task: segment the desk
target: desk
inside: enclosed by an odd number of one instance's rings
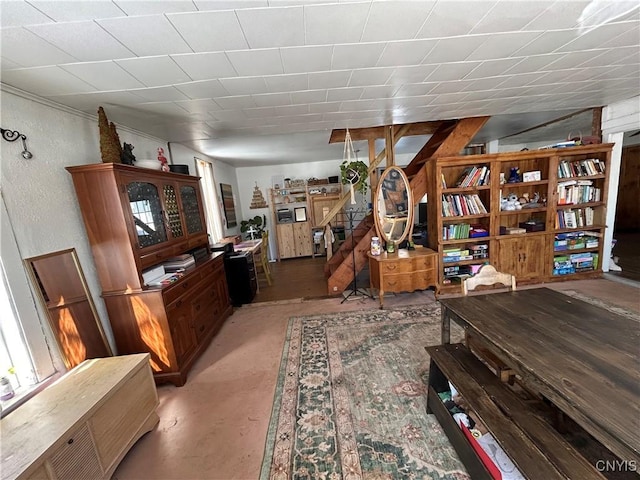
[[[416,290],[425,289],[431,286],[436,286],[437,280],[437,253],[431,249],[418,247],[414,250],[399,249],[396,253],[390,254],[384,252],[380,255],[372,255],[369,251],[370,281],[371,289],[377,289],[379,293],[380,308],[383,309],[383,300],[385,292],[401,292],[406,291],[411,292]]]
[[[451,319],[482,339],[489,349],[520,376],[524,382],[542,394],[622,460],[640,462],[640,322],[546,288],[537,288],[528,290],[442,299],[442,341],[449,344],[449,328]]]

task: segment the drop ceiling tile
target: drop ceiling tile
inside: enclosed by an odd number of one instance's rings
[[[116,61],[121,67],[143,83],[144,85],[152,87],[169,85],[188,82],[192,79],[168,56],[138,58],[119,60]]]
[[[591,59],[598,55],[588,51],[586,52],[574,52],[564,55],[546,66],[545,70],[561,70],[575,67]]]
[[[180,84],[174,87],[185,96],[182,100],[193,99],[205,99],[229,95],[222,85],[219,80],[215,79],[214,80],[210,80],[191,82]]]
[[[435,47],[437,40],[424,40],[419,40],[397,41],[387,43],[378,61],[377,66],[392,66],[419,65],[428,53]]]
[[[395,68],[389,67],[383,68],[373,68],[358,70],[354,70],[349,82],[349,87],[360,86],[385,85],[390,76],[393,72]]]
[[[145,87],[146,86],[114,62],[110,61],[104,61],[102,62],[90,62],[61,65],[62,68],[77,77],[99,90],[122,90]]]
[[[434,48],[422,61],[423,64],[438,64],[442,63],[464,61],[478,46],[482,42],[487,38],[484,36],[466,36],[464,37],[457,37],[440,39]]]
[[[30,0],[30,4],[57,22],[68,22],[119,17],[125,17],[124,12],[117,7],[113,2],[104,0],[83,1],[63,0],[51,0],[47,1],[35,0]]]
[[[453,92],[451,93],[441,93],[435,98],[431,104],[432,105],[455,104],[461,102],[469,95],[468,92]]]
[[[142,111],[165,115],[166,116],[176,117],[180,118],[181,117],[188,118],[189,114],[188,112],[175,103],[171,102],[152,102],[150,103],[144,103],[136,105],[136,108]]]
[[[325,45],[345,43],[359,43],[370,8],[368,3],[333,4],[329,5],[308,5],[304,7],[305,44],[310,45]]]
[[[299,47],[281,48],[280,51],[284,73],[317,72],[330,70],[333,46],[303,46]]]
[[[309,89],[335,88],[346,87],[352,74],[352,70],[343,70],[341,71],[315,72],[308,73],[308,81]]]
[[[520,59],[516,58],[506,58],[499,60],[489,60],[483,62],[472,71],[466,75],[465,79],[474,79],[500,76],[520,62]]]
[[[554,1],[530,0],[521,0],[516,2],[504,1],[496,2],[491,10],[473,27],[469,33],[473,34],[486,33],[511,32],[520,30],[552,5]]]
[[[191,113],[195,113],[210,112],[220,110],[220,108],[213,100],[209,99],[198,99],[196,100],[192,100],[176,101],[175,103],[177,104],[187,111]]]
[[[141,97],[147,102],[170,101],[180,101],[189,100],[187,94],[173,86],[164,86],[162,87],[156,87],[131,90],[131,92]],[[191,84],[182,84],[186,86]],[[197,81],[192,83],[198,83]]]
[[[271,3],[267,0],[193,0],[194,3],[199,11],[231,10],[239,8],[246,8],[267,7]]]
[[[520,48],[529,43],[539,36],[539,32],[519,32],[515,33],[494,34],[487,38],[468,56],[466,60],[483,60],[504,58],[510,56]]]
[[[502,77],[493,77],[489,78],[485,78],[469,80],[465,80],[466,88],[465,86],[464,91],[476,91],[493,90],[499,87],[504,80]]]
[[[276,112],[276,116],[302,115],[310,113],[307,105],[288,105],[286,106],[278,106],[274,107]]]
[[[637,47],[640,43],[640,22],[636,21],[634,25],[630,25],[628,29],[619,35],[612,38],[608,41],[603,42],[600,47],[611,48],[623,48],[629,46],[633,46]]]
[[[90,85],[57,66],[48,66],[23,69],[8,70],[3,73],[2,82],[20,89],[43,96],[68,94],[95,91],[95,87]]]
[[[127,17],[97,20],[99,24],[125,46],[139,56],[148,56],[184,53],[190,53],[191,49],[164,15],[151,15],[149,16]]]
[[[475,81],[473,80],[452,80],[444,82],[438,83],[433,83],[428,95],[438,95],[443,94],[456,93],[464,91],[468,88],[474,85]]]
[[[276,115],[276,110],[274,106],[267,107],[253,108],[248,108],[244,110],[245,115],[250,119],[254,118],[258,118],[262,119],[268,117],[272,117]]]
[[[270,92],[274,93],[283,92],[288,92],[308,90],[309,86],[308,78],[306,74],[290,74],[288,75],[266,76],[264,79]]]
[[[248,108],[253,108],[257,107],[253,98],[249,95],[245,95],[241,96],[236,96],[220,97],[215,99],[216,103],[224,110],[230,110]],[[216,112],[215,115],[216,117],[220,118],[220,112]]]
[[[364,99],[366,100],[359,99],[361,100],[356,100],[344,101],[341,103],[340,110],[342,112],[349,111],[351,112],[368,111],[372,109],[374,104],[374,101],[370,99]]]
[[[373,67],[375,66],[386,44],[384,43],[370,43],[366,44],[335,45],[332,60],[332,70],[338,70]]]
[[[249,95],[267,93],[268,89],[263,77],[238,77],[232,78],[220,79],[220,82],[224,88],[228,91],[231,96]]]
[[[430,82],[438,82],[463,79],[467,74],[479,66],[481,62],[459,62],[455,63],[447,63],[439,65],[430,75],[426,77],[426,80]]]
[[[337,101],[341,101],[356,100],[360,98],[364,90],[363,88],[338,88],[336,89],[331,89],[328,91],[327,100],[329,102]]]
[[[239,75],[244,76],[274,75],[283,73],[283,69],[279,49],[255,49],[253,50],[245,50],[231,51],[227,52],[227,56],[232,65]]]
[[[398,97],[412,97],[416,96],[427,95],[438,83],[420,83],[418,84],[407,84],[402,86],[396,91],[395,96]]]
[[[245,49],[248,45],[235,12],[231,11],[225,11],[186,13],[168,14],[167,17],[190,46],[196,52],[208,52]]]
[[[527,44],[513,53],[514,56],[523,57],[545,54],[552,52],[561,46],[575,38],[576,34],[576,30],[562,30],[560,31],[548,31],[542,33]]]
[[[221,52],[214,52],[210,53],[195,53],[171,55],[171,57],[186,74],[193,80],[204,80],[236,76],[237,73],[229,61],[225,53]]]
[[[2,28],[51,23],[55,21],[25,1],[4,1],[2,4],[2,12],[0,16],[0,25]]]
[[[428,38],[451,37],[465,35],[469,33],[479,20],[483,18],[496,2],[494,1],[481,1],[467,0],[453,2],[441,1],[436,3],[429,16],[417,35],[418,38]],[[464,16],[459,13],[464,11]]]
[[[521,88],[526,86],[530,83],[535,81],[545,74],[544,72],[531,72],[531,73],[512,75],[507,77],[500,85],[500,89],[511,88]]]
[[[391,98],[392,98],[398,89],[398,87],[394,85],[381,85],[379,86],[373,86],[365,87],[363,93],[361,97],[363,99]]]
[[[244,9],[236,9],[236,14],[246,38],[250,48],[269,48],[304,45],[303,7],[270,7],[268,8]]]
[[[293,92],[291,94],[291,100],[293,104],[306,104],[326,102],[327,96],[327,89],[321,89],[319,90],[313,90]]]
[[[368,18],[363,33],[361,41],[366,42],[398,40],[410,39],[414,38],[424,23],[436,1],[423,0],[418,2],[412,1],[372,2]]]
[[[76,62],[77,59],[65,52],[47,42],[31,32],[24,28],[15,27],[0,30],[0,42],[2,50],[2,56],[14,62],[23,67],[34,67]]]
[[[310,113],[328,113],[336,111],[339,109],[341,102],[339,101],[335,101],[331,102],[318,103],[309,105],[309,109]]]
[[[32,32],[56,47],[81,61],[100,61],[132,57],[136,55],[124,46],[97,24],[92,21],[83,21],[70,23],[60,23],[32,26],[27,28]]]
[[[61,95],[47,96],[48,99],[84,111],[97,114],[98,107],[103,106],[110,119],[111,109],[117,106],[122,106],[129,107],[143,101],[141,97],[129,92],[92,92],[90,93],[85,93],[66,95]]]
[[[545,70],[547,66],[564,56],[561,52],[555,54],[551,54],[532,56],[519,59],[522,60],[504,73],[508,74],[515,74],[535,72]]]
[[[623,34],[630,30],[637,28],[637,22],[623,22],[619,23],[607,24],[579,36],[575,39],[558,48],[558,51],[567,52],[575,52],[580,50],[595,49],[600,48],[602,44],[609,42],[611,39]]]
[[[425,80],[439,65],[420,65],[418,66],[411,66],[397,67],[391,75],[387,83],[391,85],[398,85],[415,83],[419,83]]]
[[[267,93],[269,94],[252,95],[255,103],[258,107],[271,107],[279,105],[287,105],[292,103],[291,97],[291,93]]]
[[[134,16],[158,14],[164,14],[180,12],[190,12],[198,10],[193,2],[180,0],[164,0],[160,1],[140,0],[115,0],[114,2],[121,10],[125,12],[127,16]]]
[[[13,61],[3,56],[1,57],[0,58],[0,66],[2,70],[2,71],[12,69],[18,68],[22,68],[21,65],[20,65]]]
[[[256,106],[251,104],[250,102],[244,107],[240,105],[244,102],[238,99],[233,107],[228,108],[220,104],[225,109],[213,113],[214,118],[218,120],[226,122],[231,121],[244,121],[247,117],[242,108],[252,108]],[[237,97],[225,97],[228,99],[239,98]],[[234,102],[230,100],[225,103],[230,104]]]

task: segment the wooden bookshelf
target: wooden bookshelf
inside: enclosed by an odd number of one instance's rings
[[[516,275],[518,283],[538,283],[600,276],[602,272],[603,242],[601,237],[597,247],[560,252],[554,251],[554,242],[560,237],[579,237],[579,232],[588,232],[595,236],[604,237],[608,185],[612,144],[594,145],[530,151],[437,158],[427,165],[429,181],[428,190],[428,235],[429,247],[436,251],[440,260],[438,292],[451,293],[460,290],[459,283],[448,283],[444,268],[458,265],[462,274],[472,267],[489,261],[496,269]],[[585,198],[589,201],[560,204],[558,183],[572,181],[572,179],[598,191],[598,199]],[[455,195],[462,196],[477,195],[487,210],[486,214],[457,211],[453,216],[443,203],[443,199],[451,202]],[[454,223],[466,223],[480,226],[488,232],[489,236],[473,238],[443,238],[443,229]],[[444,249],[459,247],[462,252],[479,244],[487,244],[487,258],[466,260],[443,263]],[[558,275],[554,259],[572,254],[583,255],[580,268],[588,268],[588,255],[592,256],[593,269]],[[533,207],[514,210],[501,210],[501,199],[512,193],[519,198],[539,196],[539,203]],[[474,186],[456,186],[462,177],[473,167],[488,170],[489,174],[483,184]],[[508,180],[514,167],[519,171],[521,181],[526,171],[534,180],[525,182],[500,183]],[[529,221],[538,223],[535,231],[530,228],[524,233],[501,233],[501,227],[515,230]],[[570,221],[559,224],[559,216]],[[586,197],[591,190],[579,190]],[[589,225],[585,219],[589,208]],[[577,218],[573,223],[572,210]]]

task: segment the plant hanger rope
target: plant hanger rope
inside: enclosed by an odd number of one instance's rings
[[[368,168],[365,163],[357,159],[356,151],[354,148],[349,130],[347,128],[345,135],[345,141],[343,157],[343,161],[340,167],[342,176],[342,184],[350,184],[350,190],[351,204],[356,204],[355,193],[356,188],[364,195],[367,189],[366,179],[367,179]]]

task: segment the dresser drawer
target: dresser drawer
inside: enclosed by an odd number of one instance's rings
[[[385,261],[381,263],[381,273],[384,275],[388,275],[409,273],[414,270],[412,262],[408,261],[405,259],[399,259],[396,261]]]
[[[414,265],[414,270],[434,270],[436,267],[436,260],[437,256],[435,255],[425,255],[413,258],[412,260]]]

